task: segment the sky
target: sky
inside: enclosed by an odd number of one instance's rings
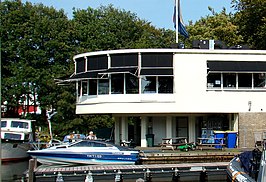
[[[62,8],[69,18],[73,18],[72,17],[73,8],[78,9],[86,9],[89,7],[96,9],[102,5],[105,6],[112,4],[116,8],[134,13],[141,19],[149,22],[157,28],[174,29],[173,22],[173,18],[174,0],[22,0],[23,4],[27,1],[36,4],[41,3],[46,6],[53,7],[58,10]],[[231,0],[181,0],[181,10],[183,19],[186,26],[190,20],[194,23],[201,18],[211,14],[208,8],[209,6],[214,8],[215,12],[220,12],[225,6],[227,13],[234,11],[231,7]]]

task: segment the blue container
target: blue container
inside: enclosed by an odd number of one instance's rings
[[[215,140],[215,144],[220,144],[224,144],[225,132],[223,131],[214,131]],[[222,148],[222,146],[221,145],[217,145],[214,147],[218,149]],[[221,139],[216,139],[216,138],[220,138]]]
[[[236,131],[229,131],[225,132],[227,133],[227,147],[230,148],[235,148],[236,147],[237,133]]]

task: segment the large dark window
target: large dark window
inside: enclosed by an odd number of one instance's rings
[[[79,57],[81,58],[78,58],[74,61],[76,61],[76,73],[86,72],[85,71],[85,58],[83,57]]]
[[[97,79],[90,79],[89,82],[89,95],[97,95]]]
[[[145,76],[147,77],[143,77],[141,80],[141,85],[142,91],[140,92],[145,93],[156,93],[156,77],[150,76]]]
[[[221,73],[209,73],[207,79],[207,87],[210,88],[221,88]]]
[[[209,73],[207,77],[207,88],[210,89],[212,88],[217,89],[222,89],[220,88],[227,89],[266,89],[266,73]],[[221,79],[223,84],[221,86]]]
[[[238,73],[238,87],[241,88],[252,88],[252,74],[250,73]]]
[[[88,71],[93,70],[99,70],[108,69],[108,59],[107,55],[96,55],[98,56],[93,56],[87,57],[87,69]]]
[[[266,73],[254,73],[253,76],[254,74],[253,78],[254,76],[254,87],[259,88],[266,88]]]
[[[130,67],[132,66],[137,67],[138,65],[138,54],[136,53],[134,54],[114,54],[110,55],[111,59],[111,67]]]
[[[142,53],[141,66],[142,67],[159,67],[157,68],[165,67],[163,68],[167,67],[172,68],[173,66],[173,53]]]
[[[226,88],[224,87],[232,88],[236,88],[236,74],[234,73],[223,73],[223,87]]]
[[[99,79],[98,82],[98,94],[101,95],[105,94],[109,94],[109,79]]]
[[[158,93],[173,93],[173,77],[168,77],[169,76],[165,77],[158,77]]]
[[[88,81],[86,80],[84,81],[82,81],[82,95],[88,95]]]
[[[139,91],[139,81],[137,77],[133,75],[129,74],[125,74],[126,78],[126,94],[137,94],[139,93],[138,89]]]
[[[112,74],[111,77],[111,94],[123,94],[124,92],[124,74]]]

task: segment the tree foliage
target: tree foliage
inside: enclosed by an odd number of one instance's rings
[[[75,41],[76,39],[77,45],[81,48],[81,52],[86,51],[108,50],[110,49],[133,48],[146,48],[165,47],[169,46],[172,41],[174,37],[173,36],[169,38],[169,35],[172,35],[169,30],[157,29],[149,23],[143,20],[141,20],[133,13],[122,10],[117,9],[110,5],[108,6],[102,6],[97,9],[93,9],[89,7],[85,10],[75,10],[73,20],[75,26],[76,34]]]
[[[1,3],[1,38],[2,45],[1,49],[2,71],[2,93],[1,100],[6,102],[7,109],[6,116],[13,117],[17,117],[17,111],[20,106],[24,105],[23,101],[28,100],[27,106],[30,102],[35,105],[39,105],[42,110],[43,120],[46,121],[46,112],[48,109],[55,108],[57,104],[57,95],[64,89],[55,84],[54,79],[72,72],[70,64],[74,64],[70,60],[73,55],[73,50],[69,33],[71,25],[63,11],[58,11],[53,8],[46,7],[41,4],[34,6],[30,3],[23,4],[19,1],[5,1]]]
[[[206,16],[195,22],[195,25],[191,22],[187,29],[189,31],[190,35],[189,42],[193,40],[220,40],[224,42],[228,47],[243,43],[242,38],[242,36],[238,34],[238,26],[232,22],[234,18],[233,14],[227,13],[225,8],[219,13],[215,12],[213,8],[209,7],[209,11],[211,12],[211,15]]]
[[[244,41],[248,43],[253,49],[266,49],[266,1],[264,0],[233,0],[234,5],[237,12],[235,15],[235,22],[239,27],[239,34],[243,36]]]

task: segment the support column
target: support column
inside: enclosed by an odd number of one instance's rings
[[[239,121],[239,119],[238,114],[234,114],[234,118],[233,123],[234,121],[233,127],[233,131],[238,131]]]
[[[121,145],[120,144],[120,118],[119,117],[115,117],[115,125],[114,136],[114,140],[115,144]]]
[[[172,117],[170,116],[166,116],[166,138],[170,138],[174,136],[171,135],[173,135],[172,126]]]
[[[122,142],[123,140],[128,141],[128,121],[126,120],[127,118],[123,116],[122,118],[121,116],[121,138]]]
[[[148,117],[141,117],[141,147],[147,147],[147,139],[146,141],[147,127]]]
[[[188,123],[188,130],[189,134],[188,132],[189,137],[188,142],[196,142],[196,132],[195,128],[196,124],[196,120],[194,119],[197,119],[193,116],[189,116]]]

